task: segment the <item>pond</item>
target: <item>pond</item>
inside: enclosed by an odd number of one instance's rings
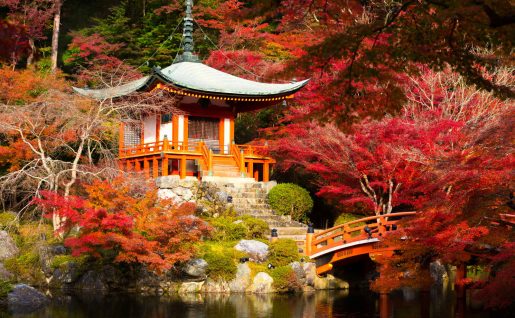
[[[121,294],[113,294],[106,296],[87,294],[71,296],[67,295],[54,296],[50,305],[34,313],[23,315],[12,315],[5,311],[0,313],[0,317],[45,317],[52,318],[69,317],[73,318],[92,317],[98,318],[137,317],[162,318],[166,317],[183,318],[231,318],[236,317],[240,318],[291,317],[316,318],[345,317],[354,318],[380,317],[380,303],[378,295],[363,289],[352,289],[348,291],[320,291],[308,294],[277,295],[211,294],[191,294],[183,296],[164,297]],[[467,304],[459,306],[451,289],[439,288],[427,293],[420,293],[409,290],[400,291],[390,294],[386,311],[388,317],[411,318],[417,317],[430,318],[465,317],[469,318],[508,317],[508,313],[490,312],[477,309],[472,300],[467,299]]]

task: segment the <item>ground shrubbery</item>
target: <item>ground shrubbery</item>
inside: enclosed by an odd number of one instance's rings
[[[336,220],[335,219],[334,226],[335,226],[350,222],[364,217],[365,216],[355,214],[347,213],[343,213],[341,214],[340,214]],[[352,225],[354,226],[352,227],[364,225],[366,223],[360,222]]]
[[[268,261],[276,267],[285,266],[291,263],[299,260],[300,256],[298,251],[298,247],[295,241],[288,239],[278,239],[277,241],[270,243],[269,248],[269,254]]]
[[[262,239],[266,237],[269,231],[268,225],[265,221],[247,216],[236,217],[226,216],[215,218],[210,218],[206,220],[216,229],[212,234],[212,239],[216,241],[234,241],[244,239]]]
[[[228,281],[234,278],[237,271],[237,264],[240,258],[245,256],[246,254],[233,248],[237,242],[204,242],[199,245],[199,251],[198,256],[204,259],[208,263],[207,272],[208,277]]]
[[[294,271],[291,266],[287,265],[285,266],[281,266],[269,271],[270,276],[274,279],[273,286],[277,292],[290,292],[297,291],[302,289],[302,287],[298,280]]]
[[[272,188],[268,195],[268,201],[274,211],[282,215],[290,215],[295,220],[304,222],[308,220],[308,215],[311,211],[313,207],[313,201],[308,191],[300,186],[290,183],[283,183]]]

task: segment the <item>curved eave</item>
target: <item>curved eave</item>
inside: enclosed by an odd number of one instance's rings
[[[153,76],[145,76],[145,77],[129,82],[125,84],[113,87],[102,89],[87,89],[72,87],[73,90],[79,94],[87,97],[100,100],[120,97],[128,95],[148,86],[153,80]]]
[[[164,69],[156,71],[156,75],[162,79],[165,83],[170,84],[178,88],[201,94],[205,94],[217,96],[225,96],[257,98],[283,96],[291,95],[299,90],[309,82],[309,79],[297,82],[286,84],[264,83],[244,79],[215,69],[201,63],[187,62],[182,62],[171,65]]]
[[[306,85],[309,81],[309,79],[288,84],[284,84],[262,83],[241,78],[222,72],[201,63],[184,62],[172,64],[172,65],[162,70],[154,70],[153,74],[130,82],[122,85],[103,89],[87,89],[72,87],[74,91],[81,95],[98,100],[114,98],[129,95],[137,91],[145,90],[152,86],[155,81],[159,81],[172,87],[179,91],[183,91],[188,93],[184,95],[194,95],[214,97],[225,99],[239,100],[248,99],[281,99],[292,95]]]

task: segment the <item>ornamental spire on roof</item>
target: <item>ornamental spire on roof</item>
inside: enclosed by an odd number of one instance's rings
[[[183,30],[183,54],[179,57],[178,62],[198,62],[199,60],[197,56],[193,54],[194,49],[193,32],[193,19],[192,12],[193,0],[186,0],[185,2],[186,6],[186,10],[184,19]]]

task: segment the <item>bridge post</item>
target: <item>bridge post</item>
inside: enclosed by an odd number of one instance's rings
[[[314,233],[314,228],[312,223],[309,223],[308,226],[305,243],[305,252],[306,256],[310,256],[312,252],[312,244]]]
[[[465,288],[463,280],[466,278],[466,267],[464,263],[460,263],[462,264],[457,265],[455,279],[455,289],[457,298],[462,299],[465,297]]]
[[[380,293],[379,302],[379,317],[382,318],[388,318],[390,317],[389,312],[390,314],[390,307],[389,294],[386,292],[382,292]]]

